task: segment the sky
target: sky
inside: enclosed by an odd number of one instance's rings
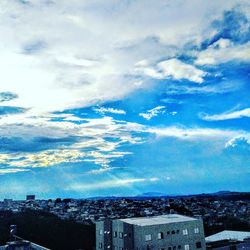
[[[34,194],[39,198],[73,197],[80,198],[103,196],[134,196],[149,192],[157,192],[169,195],[217,192],[221,190],[250,191],[250,3],[246,0],[174,0],[121,0],[0,0],[0,198],[24,199],[26,194]]]

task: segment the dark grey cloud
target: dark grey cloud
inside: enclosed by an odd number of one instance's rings
[[[12,100],[18,98],[18,95],[12,92],[8,92],[8,91],[6,92],[0,92],[0,102],[3,102]]]
[[[1,138],[0,136],[0,152],[38,152],[43,150],[56,149],[56,148],[69,146],[74,143],[78,141],[79,138],[71,136],[62,138],[37,137],[31,138],[26,138],[17,136],[9,137],[2,136]]]

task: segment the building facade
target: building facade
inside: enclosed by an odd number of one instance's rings
[[[192,250],[196,249],[205,250],[205,240],[202,220],[184,216],[175,214],[158,216],[137,218],[110,220],[101,221],[96,223],[96,250],[104,249],[105,250]]]

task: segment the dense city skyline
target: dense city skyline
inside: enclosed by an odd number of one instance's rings
[[[0,66],[0,199],[7,198],[19,199],[30,193],[42,198],[71,197],[78,198],[96,196],[129,196],[149,192],[160,192],[166,194],[210,193],[221,190],[250,191],[250,87],[249,83],[250,69],[250,3],[244,0],[212,1],[185,0],[171,1],[125,1],[37,0],[1,0],[0,5]]]

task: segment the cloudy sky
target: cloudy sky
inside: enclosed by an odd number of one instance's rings
[[[146,192],[159,192],[167,194],[183,194],[207,192],[215,192],[221,190],[250,191],[250,3],[246,0],[174,0],[122,0],[0,0],[0,194],[1,199],[6,197],[20,199],[30,192],[41,198],[72,197],[85,197],[107,195],[136,195]]]

